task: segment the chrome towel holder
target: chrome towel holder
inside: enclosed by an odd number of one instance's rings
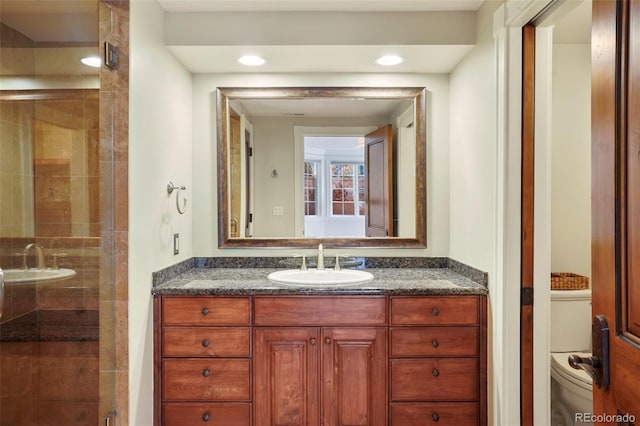
[[[176,207],[179,213],[184,214],[186,210],[187,199],[183,196],[182,203],[181,207],[180,200],[180,191],[186,190],[186,186],[177,186],[170,182],[167,185],[167,191],[168,195],[172,194],[175,189],[176,193]]]

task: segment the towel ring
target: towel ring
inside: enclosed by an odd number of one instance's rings
[[[186,210],[187,200],[185,196],[182,200],[182,208],[180,202],[180,191],[186,190],[186,186],[176,186],[170,181],[167,185],[167,191],[168,195],[172,194],[175,189],[176,191],[176,208],[180,214],[184,214]]]

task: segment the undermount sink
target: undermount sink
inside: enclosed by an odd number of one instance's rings
[[[368,272],[360,270],[335,270],[331,269],[321,270],[314,269],[304,270],[294,269],[296,270],[283,270],[274,272],[268,275],[269,280],[276,283],[305,287],[324,286],[340,286],[360,284],[368,282],[374,279],[372,274]]]
[[[39,281],[55,281],[70,278],[76,275],[76,271],[71,269],[62,268],[58,269],[6,269],[3,271],[4,275],[4,281],[9,284],[14,283],[25,283]]]

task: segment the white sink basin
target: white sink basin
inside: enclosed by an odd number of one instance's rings
[[[25,283],[37,281],[52,281],[70,278],[76,275],[76,270],[61,268],[56,270],[52,269],[29,269],[25,270],[21,269],[4,269],[4,281],[9,284],[14,283]]]
[[[368,282],[374,279],[372,274],[368,272],[359,270],[350,270],[346,269],[337,271],[330,269],[323,270],[311,269],[305,271],[296,269],[297,270],[287,270],[277,271],[269,274],[268,279],[273,282],[277,283],[304,287],[325,286],[339,286],[359,284]]]

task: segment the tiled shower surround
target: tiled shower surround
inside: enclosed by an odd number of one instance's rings
[[[128,424],[128,336],[127,329],[128,279],[128,72],[129,1],[104,0],[97,3],[99,18],[99,46],[108,40],[120,49],[120,66],[116,71],[100,68],[100,89],[49,90],[35,91],[39,102],[1,103],[0,118],[2,125],[0,161],[18,150],[22,160],[20,165],[0,164],[0,190],[14,191],[0,194],[0,264],[4,268],[16,268],[22,265],[22,252],[27,244],[34,242],[43,247],[48,268],[54,253],[65,253],[58,264],[76,270],[76,276],[61,282],[8,286],[6,310],[0,329],[0,425],[76,425],[103,424],[105,415],[112,415],[119,426]],[[0,29],[3,75],[33,75],[34,63],[28,52],[34,43],[3,25]],[[34,267],[33,250],[28,258],[29,266]]]

